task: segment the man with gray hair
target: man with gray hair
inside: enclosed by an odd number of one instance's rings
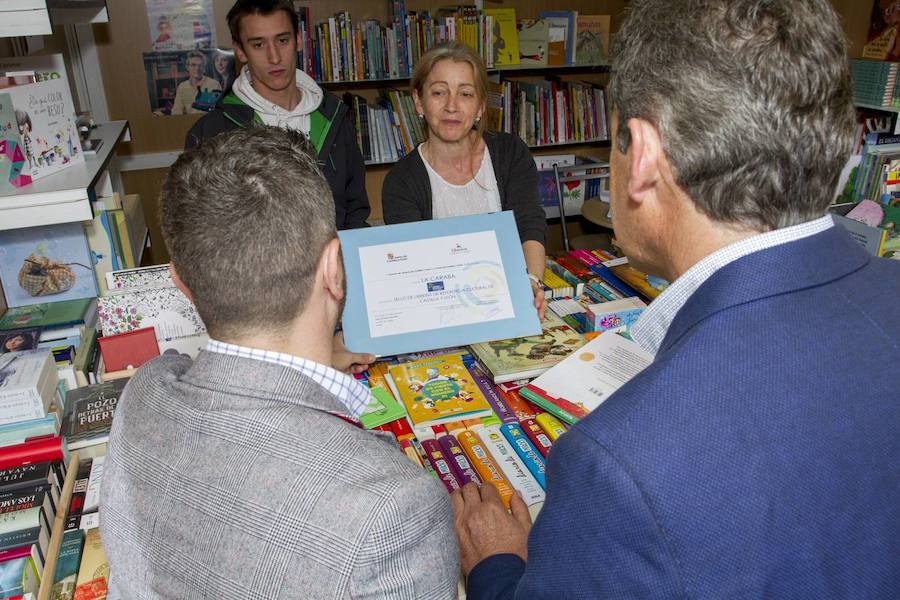
[[[453,598],[459,569],[448,496],[439,481],[411,463],[389,435],[363,430],[357,420],[369,401],[369,390],[350,376],[332,368],[332,334],[344,303],[344,275],[330,190],[314,158],[314,150],[299,131],[258,126],[224,133],[185,153],[173,164],[161,191],[161,223],[176,285],[193,300],[211,338],[196,360],[165,354],[140,368],[122,394],[110,439],[102,487],[101,532],[111,569],[110,598]]]
[[[462,566],[468,577],[468,600],[567,598],[888,598],[900,591],[900,405],[895,382],[900,356],[899,263],[869,256],[826,212],[853,142],[854,118],[845,39],[828,0],[634,0],[615,40],[609,92],[614,113],[611,183],[613,222],[618,239],[635,265],[674,281],[633,326],[633,339],[656,356],[652,364],[561,437],[550,452],[547,468],[547,500],[532,529],[523,502],[514,499],[508,516],[491,486],[468,486],[453,495]]]

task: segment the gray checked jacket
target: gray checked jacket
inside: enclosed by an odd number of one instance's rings
[[[112,430],[102,482],[100,528],[111,571],[109,598],[319,599],[382,598],[413,600],[456,597],[459,564],[449,499],[441,483],[410,462],[388,435],[361,429],[329,413],[347,413],[340,401],[312,380],[293,369],[246,358],[202,351],[195,362],[184,356],[163,356],[141,367],[123,391]]]

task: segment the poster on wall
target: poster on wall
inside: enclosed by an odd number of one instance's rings
[[[212,0],[146,0],[146,6],[151,46],[155,51],[188,50],[198,48],[212,48],[216,46],[215,23],[213,13]]]
[[[206,112],[212,109],[222,94],[230,88],[235,76],[235,64],[233,51],[221,49],[195,49],[187,51],[147,52],[143,54],[148,94],[151,112],[158,116],[180,115]]]

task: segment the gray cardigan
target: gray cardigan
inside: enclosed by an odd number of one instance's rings
[[[532,240],[545,244],[547,229],[546,217],[538,193],[538,177],[535,164],[527,146],[519,137],[506,133],[485,132],[484,139],[492,161],[500,195],[502,209],[513,211],[521,242]],[[413,151],[408,154],[393,167],[385,178],[382,190],[383,217],[386,224],[393,224],[433,219],[431,189],[427,170],[419,152]]]

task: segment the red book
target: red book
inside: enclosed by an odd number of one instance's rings
[[[527,419],[520,422],[520,426],[528,438],[541,454],[545,458],[547,458],[552,442],[537,422],[533,419]]]
[[[137,368],[146,362],[160,355],[155,330],[152,326],[120,334],[100,337],[98,341],[105,366],[107,372],[119,371],[128,368]]]
[[[68,453],[62,436],[44,436],[34,438],[22,443],[0,448],[0,469],[6,469],[20,466],[49,461],[59,461],[68,462]]]
[[[556,262],[580,279],[587,280],[594,277],[595,275],[593,271],[591,271],[589,267],[579,260],[571,256],[566,255],[562,255],[555,258]]]
[[[387,424],[391,431],[397,439],[398,441],[407,438],[415,437],[413,432],[406,418],[400,418]]]

